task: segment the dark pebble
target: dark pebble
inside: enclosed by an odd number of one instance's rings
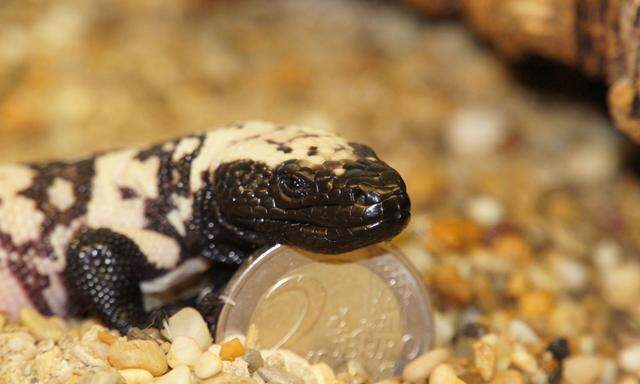
[[[558,338],[552,341],[547,348],[552,354],[555,360],[560,362],[564,359],[570,355],[569,345],[566,338],[562,337],[563,338]]]
[[[464,336],[468,338],[474,338],[472,339],[478,338],[486,334],[488,331],[487,327],[483,324],[474,322],[467,324],[462,328],[461,333]]]
[[[558,368],[553,370],[548,376],[548,383],[551,384],[558,384],[561,382],[562,376],[562,369]]]

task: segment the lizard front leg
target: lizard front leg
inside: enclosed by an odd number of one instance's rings
[[[148,264],[147,260],[133,240],[126,236],[107,229],[102,228],[81,232],[67,249],[67,260],[66,277],[73,294],[78,296],[79,301],[87,305],[90,312],[96,315],[109,325],[116,328],[122,332],[126,332],[132,326],[143,327],[151,325],[154,321],[152,313],[145,312],[140,288],[141,272]]]

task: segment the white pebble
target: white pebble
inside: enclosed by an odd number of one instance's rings
[[[509,334],[513,340],[521,343],[526,345],[531,344],[536,344],[542,342],[538,336],[532,328],[528,324],[521,320],[517,320],[512,320],[509,324]]]
[[[157,378],[156,377],[155,384],[193,384],[195,380],[192,380],[191,373],[188,367],[184,366],[180,366]]]
[[[535,359],[531,354],[524,350],[520,350],[513,352],[511,358],[513,365],[519,368],[523,371],[527,373],[532,374],[538,369],[537,361]]]
[[[598,269],[604,270],[608,270],[616,266],[620,263],[622,256],[622,250],[620,245],[616,242],[612,240],[603,240],[596,245],[593,255],[594,262]]]
[[[127,384],[151,384],[154,382],[154,378],[152,374],[146,370],[140,369],[127,369],[118,371],[122,377],[123,377]]]
[[[84,347],[80,345],[75,345],[72,350],[73,355],[77,358],[83,363],[88,366],[98,367],[107,366],[106,360],[96,358]]]
[[[429,384],[465,384],[465,382],[457,377],[452,367],[446,364],[441,364],[434,368],[429,380]]]
[[[469,156],[475,156],[491,154],[505,140],[506,134],[506,122],[503,115],[486,108],[466,108],[455,114],[449,127],[446,132],[446,141],[452,152],[458,155]]]
[[[220,344],[212,344],[207,350],[207,351],[212,353],[215,355],[220,356],[221,346]]]
[[[454,316],[450,314],[440,312],[436,312],[434,316],[434,325],[436,338],[435,342],[436,346],[443,346],[448,344],[455,334]]]
[[[596,382],[602,370],[602,360],[596,356],[586,355],[576,355],[568,358],[564,361],[563,370],[563,376],[569,384],[590,384]]]
[[[494,226],[500,223],[504,216],[504,210],[501,204],[495,198],[488,196],[479,196],[471,199],[468,203],[466,209],[470,218],[479,223],[485,226]]]
[[[616,174],[618,159],[616,152],[616,148],[606,141],[594,141],[594,142],[581,145],[567,153],[568,157],[566,163],[569,177],[578,182],[590,183],[604,181]]]
[[[77,384],[121,384],[122,380],[117,372],[110,370],[106,370],[102,371],[98,371],[88,375],[84,376],[77,381]]]
[[[640,375],[640,343],[636,343],[626,347],[620,351],[618,357],[618,361],[621,367],[626,371],[630,373],[634,373]]]
[[[194,366],[202,353],[201,349],[193,338],[185,336],[179,336],[174,339],[170,349],[167,355],[167,362],[170,367],[174,368],[183,365],[190,366]]]
[[[640,291],[640,264],[635,262],[628,262],[601,274],[603,285],[604,296],[613,306],[619,309],[624,309],[632,306],[637,303],[637,296]]]
[[[558,278],[558,281],[562,282],[569,291],[576,292],[586,288],[589,278],[587,268],[580,262],[564,257],[555,259],[553,264],[555,273]]]
[[[168,322],[164,330],[165,335],[172,341],[179,336],[188,336],[197,342],[201,349],[206,350],[212,343],[212,338],[206,323],[198,311],[193,308],[184,308],[169,318]]]
[[[421,382],[427,379],[436,366],[437,366],[444,362],[450,355],[449,350],[441,348],[429,351],[407,364],[403,371],[402,376],[405,381],[412,382]]]
[[[600,384],[614,384],[617,382],[618,374],[618,367],[614,359],[605,359],[602,365],[602,371],[599,378]]]
[[[221,371],[223,366],[220,358],[216,355],[208,351],[202,353],[196,362],[194,371],[196,376],[201,379],[206,379],[213,376],[217,374]]]
[[[19,352],[35,345],[35,339],[29,334],[23,331],[19,331],[9,335],[8,341],[7,342],[7,346],[9,350],[15,352]]]

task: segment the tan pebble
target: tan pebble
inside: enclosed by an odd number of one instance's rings
[[[437,218],[431,223],[430,230],[430,241],[427,243],[429,248],[437,250],[456,250],[461,251],[479,242],[482,237],[482,229],[472,221],[459,218]]]
[[[247,377],[251,375],[248,369],[248,364],[241,357],[232,361],[222,361],[223,367],[222,371],[226,373],[232,374],[238,376],[243,376]]]
[[[200,355],[195,365],[194,372],[197,377],[201,379],[206,379],[211,377],[219,373],[222,369],[222,360],[216,355],[208,351],[206,351]]]
[[[511,260],[519,264],[527,263],[530,259],[531,251],[531,246],[519,235],[510,233],[502,235],[494,239],[492,243],[492,248],[498,255]]]
[[[97,335],[99,340],[103,343],[110,345],[114,343],[118,338],[119,337],[115,335],[111,332],[103,330],[100,330]]]
[[[509,335],[513,340],[526,345],[531,344],[537,344],[542,342],[536,333],[526,322],[516,319],[517,320],[512,320],[509,324],[509,329],[508,331]]]
[[[470,303],[473,297],[473,290],[470,281],[462,277],[456,267],[452,265],[440,265],[431,269],[429,276],[429,281],[434,290],[448,302],[452,304],[463,305]]]
[[[198,344],[192,338],[185,336],[178,336],[173,341],[170,349],[166,356],[168,365],[173,368],[183,365],[190,366],[194,366],[202,353],[202,351]]]
[[[552,312],[554,305],[554,298],[551,293],[544,291],[533,291],[525,293],[521,298],[520,296],[519,305],[520,314],[527,319],[538,319],[548,317]]]
[[[444,135],[445,143],[452,153],[459,156],[472,158],[477,157],[482,157],[495,152],[506,139],[508,128],[508,121],[505,115],[496,110],[492,110],[488,108],[474,106],[460,109],[451,114],[448,126],[444,131]]]
[[[600,275],[603,283],[603,292],[606,300],[616,308],[623,309],[630,307],[637,303],[637,294],[640,290],[640,263],[633,262],[629,262],[612,269]]]
[[[435,367],[444,362],[450,355],[450,351],[447,349],[436,349],[425,353],[406,365],[403,371],[402,376],[405,381],[412,382],[421,382],[427,379]]]
[[[453,369],[450,365],[444,364],[440,364],[434,368],[430,376],[429,383],[432,384],[464,384],[464,381],[457,377]]]
[[[466,208],[467,214],[475,221],[484,226],[493,226],[499,223],[502,219],[504,215],[504,209],[499,201],[490,196],[478,196],[468,201]]]
[[[568,384],[590,384],[596,382],[602,370],[602,361],[598,356],[584,355],[574,355],[576,356],[571,356],[564,361],[563,368],[563,377]]]
[[[524,384],[525,382],[520,372],[513,370],[507,370],[505,371],[498,372],[494,378],[491,382],[491,384]]]
[[[9,334],[7,334],[8,338],[6,342],[7,347],[10,351],[15,352],[20,352],[29,348],[34,347],[35,343],[35,339],[28,332],[20,331]]]
[[[104,360],[97,357],[90,353],[88,349],[80,345],[75,345],[72,350],[73,355],[79,360],[87,366],[98,367],[106,366],[107,362]]]
[[[60,364],[61,360],[61,353],[59,348],[51,349],[38,355],[35,359],[33,364],[36,372],[36,374],[41,381],[46,377],[49,376],[56,366]]]
[[[200,313],[193,308],[184,308],[169,318],[166,326],[163,332],[170,341],[179,336],[188,336],[197,342],[201,349],[206,350],[212,343],[212,338],[207,325]]]
[[[201,384],[256,384],[256,381],[248,377],[238,376],[226,373],[223,373],[211,378],[201,381]]]
[[[619,352],[618,359],[619,365],[626,371],[630,373],[634,373],[640,377],[640,343],[636,343],[626,347]]]
[[[168,353],[171,347],[171,343],[169,342],[163,342],[159,344],[161,348],[165,353]]]
[[[531,354],[524,350],[520,350],[513,352],[511,357],[513,365],[525,372],[531,374],[535,372],[538,368],[537,362]]]
[[[245,351],[242,342],[237,338],[235,338],[221,345],[220,356],[222,360],[231,361],[243,355]]]
[[[519,297],[525,294],[530,288],[530,284],[529,279],[526,273],[514,271],[510,276],[506,287],[506,291],[509,296],[515,297]]]
[[[154,378],[152,374],[146,370],[138,369],[127,369],[118,371],[124,379],[127,384],[151,384],[154,382]]]
[[[478,369],[480,374],[484,381],[490,381],[493,377],[495,373],[496,361],[496,355],[494,349],[489,345],[482,342],[478,342],[473,345],[474,352],[474,356],[475,364]]]
[[[318,383],[319,384],[331,384],[336,380],[335,374],[331,367],[325,363],[321,362],[311,366],[310,368],[314,375]]]
[[[117,369],[125,369],[136,368],[148,370],[152,375],[157,376],[164,374],[168,368],[166,359],[163,351],[155,341],[145,340],[133,340],[131,341],[117,341],[110,346],[108,358],[109,362]]]
[[[392,377],[390,378],[386,378],[382,380],[375,383],[376,384],[401,384],[402,382],[401,378],[399,377]]]
[[[219,344],[213,344],[206,350],[214,354],[219,356],[220,355],[221,345]]]
[[[640,379],[630,375],[625,375],[624,377],[620,378],[617,384],[638,384],[640,383]]]
[[[125,384],[124,379],[120,376],[118,372],[111,370],[104,370],[93,373],[89,375],[82,376],[77,382],[77,384]]]
[[[106,360],[106,359],[108,355],[109,345],[102,343],[98,341],[93,341],[95,342],[91,342],[88,346],[91,351],[93,355],[104,360]]]
[[[607,358],[603,360],[602,366],[602,370],[598,380],[600,384],[611,384],[615,383],[618,377],[619,373],[619,369],[617,365],[615,359]]]
[[[155,384],[191,384],[195,382],[192,379],[191,373],[188,367],[184,366],[179,366],[170,371],[164,375],[155,379]]]
[[[40,340],[46,339],[59,340],[63,335],[63,330],[60,326],[60,322],[53,321],[41,315],[35,308],[25,307],[20,312],[20,320],[37,339]]]

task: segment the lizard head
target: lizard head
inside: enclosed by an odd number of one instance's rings
[[[410,203],[404,182],[398,172],[380,160],[370,148],[363,145],[344,142],[332,134],[315,132],[310,134],[308,130],[285,132],[273,132],[272,139],[267,139],[275,149],[271,156],[264,153],[220,164],[216,169],[213,180],[218,215],[226,228],[235,234],[255,243],[283,243],[322,253],[336,253],[348,251],[392,238],[407,225],[410,215]]]

